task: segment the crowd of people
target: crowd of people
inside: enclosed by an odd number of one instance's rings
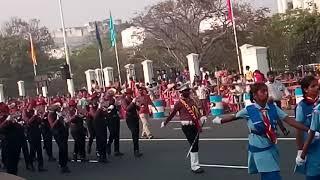
[[[210,112],[209,95],[220,95],[224,97],[225,109],[238,112],[235,116],[217,117],[213,120],[213,124],[222,124],[241,119],[246,119],[250,130],[249,141],[249,173],[261,173],[262,179],[276,180],[281,179],[279,165],[278,152],[276,148],[278,126],[285,136],[290,133],[281,122],[285,122],[297,129],[298,154],[297,159],[298,168],[305,164],[305,172],[309,179],[319,179],[319,172],[320,162],[318,157],[320,152],[320,141],[316,140],[316,145],[312,144],[314,136],[319,137],[315,132],[319,130],[319,106],[317,105],[319,89],[317,76],[307,76],[300,80],[292,74],[276,76],[275,72],[268,72],[266,76],[259,71],[251,72],[249,67],[244,75],[222,70],[211,74],[203,69],[200,76],[195,76],[194,81],[190,84],[189,73],[186,69],[183,73],[172,73],[168,75],[164,72],[158,72],[153,83],[136,82],[133,78],[122,86],[117,82],[111,87],[100,87],[94,81],[91,90],[82,89],[78,91],[76,97],[67,96],[61,97],[46,97],[40,96],[33,98],[10,99],[5,103],[0,103],[0,131],[2,164],[9,174],[17,174],[21,150],[23,152],[26,168],[31,171],[36,171],[35,165],[37,161],[37,170],[41,172],[45,170],[42,148],[46,153],[49,161],[56,161],[52,151],[52,140],[54,139],[59,149],[58,160],[62,173],[69,173],[68,162],[68,141],[70,134],[74,140],[73,156],[72,161],[88,162],[87,155],[92,153],[93,140],[96,139],[96,155],[99,162],[104,163],[108,162],[108,158],[112,153],[112,143],[114,156],[122,156],[119,143],[120,135],[120,120],[124,118],[132,135],[133,147],[133,155],[138,158],[142,156],[139,145],[139,137],[150,139],[154,138],[148,122],[153,111],[159,111],[152,102],[156,99],[163,99],[165,107],[171,107],[169,115],[160,127],[165,127],[179,112],[182,130],[191,146],[190,151],[191,169],[195,174],[204,172],[199,165],[198,142],[202,127]],[[305,99],[296,108],[296,120],[289,118],[287,114],[281,110],[281,99],[291,97],[286,84],[297,84],[299,80]],[[243,93],[249,93],[251,104],[244,107]],[[140,135],[139,123],[141,120],[142,130]],[[89,141],[86,145],[87,137]]]

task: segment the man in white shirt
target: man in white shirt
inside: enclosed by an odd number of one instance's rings
[[[208,94],[209,96],[209,91],[208,87],[207,87],[203,84],[202,84],[200,80],[196,82],[195,91],[197,96],[200,101],[202,110],[204,115],[208,115],[210,113],[209,104],[209,99]]]
[[[267,87],[268,85],[269,101],[276,103],[276,104],[280,109],[281,107],[281,100],[283,97],[287,97],[291,95],[290,94],[286,87],[279,81],[277,80],[275,80],[275,76],[274,72],[271,71],[267,73],[268,80],[266,83]],[[281,130],[285,136],[289,135],[290,131],[287,130],[283,124],[282,121],[278,121],[277,125],[278,124]]]
[[[275,77],[274,72],[271,71],[267,73],[268,79],[268,80],[266,83],[267,87],[268,85],[269,101],[275,102],[280,109],[281,107],[281,100],[283,97],[287,97],[291,95],[290,94],[286,87],[279,81],[274,79],[276,78]]]

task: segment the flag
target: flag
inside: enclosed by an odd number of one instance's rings
[[[111,46],[114,47],[115,47],[116,43],[116,32],[113,20],[111,13],[110,11],[109,27],[110,36]]]
[[[37,65],[37,62],[35,49],[33,43],[32,36],[33,35],[29,34],[30,40],[30,45],[31,57],[33,64],[33,65]]]
[[[98,27],[97,23],[95,22],[96,37],[99,47],[99,49],[102,53],[103,52],[103,48],[101,39]]]
[[[233,20],[233,14],[231,0],[227,0],[228,15],[228,20],[232,22]]]

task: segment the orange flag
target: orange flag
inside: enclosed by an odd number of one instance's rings
[[[29,36],[30,34],[30,46],[31,56],[33,64],[33,65],[37,65],[37,62],[35,49],[33,43],[32,37],[30,33]]]

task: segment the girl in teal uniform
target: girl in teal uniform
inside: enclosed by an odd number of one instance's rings
[[[320,120],[319,111],[319,105],[315,106],[318,99],[319,87],[318,82],[316,78],[312,76],[308,76],[301,80],[301,86],[304,98],[298,105],[296,109],[296,120],[300,123],[310,128],[309,134],[297,129],[296,138],[298,149],[295,172],[297,173],[301,173],[306,175],[306,180],[320,180],[320,148],[319,133],[317,132],[320,128],[319,124]]]
[[[248,106],[240,111],[234,116],[224,117],[216,117],[213,121],[214,124],[222,124],[230,122],[241,119],[247,120],[247,125],[250,132],[249,136],[248,155],[248,170],[250,174],[255,174],[259,173],[261,176],[261,180],[281,180],[280,172],[279,159],[279,153],[276,146],[277,141],[276,136],[275,129],[278,121],[283,121],[296,128],[306,131],[308,131],[308,128],[298,123],[293,119],[289,118],[288,115],[275,105],[272,103],[267,103],[268,99],[268,90],[267,86],[263,83],[256,83],[251,85],[250,96],[253,103],[252,105]]]

